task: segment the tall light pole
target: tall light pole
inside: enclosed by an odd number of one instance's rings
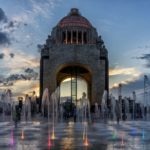
[[[135,118],[135,107],[136,95],[135,91],[133,91],[133,121]]]
[[[146,117],[148,109],[148,103],[147,98],[149,97],[147,97],[149,85],[149,81],[147,75],[144,75],[144,102],[145,106],[144,107],[144,111],[146,111],[145,113],[145,117]],[[146,109],[147,110],[145,110],[145,109]]]
[[[147,104],[148,106],[147,100],[148,86],[148,79],[147,75],[144,75],[144,106],[145,118],[147,114]]]
[[[120,104],[121,114],[121,120],[122,118],[122,84],[120,82],[118,89],[118,100]]]

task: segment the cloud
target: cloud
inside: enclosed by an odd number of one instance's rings
[[[143,88],[144,82],[144,75],[141,75],[139,78],[131,82],[129,82],[126,84],[122,84],[122,91],[121,89],[122,93],[122,96],[125,97],[125,96],[127,97],[131,97],[132,100],[133,96],[133,91],[137,92],[136,93],[136,102],[144,103],[144,86]],[[118,86],[115,86],[117,87],[112,87],[114,88],[110,89],[110,93],[112,93],[117,99],[118,95]],[[148,90],[150,93],[150,86]],[[150,76],[150,74],[147,75]],[[150,105],[150,102],[148,102],[149,103]]]
[[[110,68],[109,72],[110,80],[110,89],[114,88],[118,88],[118,87],[120,83],[125,85],[129,83],[133,82],[138,79],[139,79],[142,74],[142,73],[135,68],[132,67],[128,68],[123,68],[118,67],[114,68]]]
[[[9,35],[5,32],[0,32],[0,45],[3,46],[9,45],[11,43],[10,40]]]
[[[32,10],[31,10],[34,15],[36,16],[41,15],[47,18],[51,17],[49,16],[53,14],[51,10],[52,10],[54,9],[58,2],[62,1],[60,0],[46,0],[43,2],[44,1],[30,0],[30,5],[31,3]],[[50,12],[51,11],[51,14]]]
[[[25,74],[27,78],[31,80],[31,79],[36,80],[38,78],[38,74],[35,70],[31,68],[27,68],[27,70],[26,68],[24,72],[27,74]]]
[[[2,59],[6,56],[5,55],[4,53],[0,53],[0,59]],[[13,53],[11,53],[9,54],[10,58],[14,58],[15,54]]]
[[[135,57],[138,59],[145,60],[146,62],[145,66],[148,68],[150,68],[150,54],[143,54],[143,55],[139,57]]]
[[[33,70],[32,68],[33,71],[29,73],[30,72],[25,72],[21,74],[13,74],[8,77],[5,79],[7,82],[21,80],[37,80],[38,78],[38,73]]]
[[[41,16],[48,19],[53,15],[53,12],[54,8],[63,0],[43,0],[45,1],[38,0],[28,0],[27,2],[30,7],[28,10],[24,10],[20,13],[13,16],[13,19],[20,22],[21,21],[23,20],[29,24],[35,26],[33,27],[37,27],[38,26],[37,22],[35,22],[37,17],[38,19],[40,15]]]
[[[13,53],[11,53],[9,54],[11,58],[14,58],[15,54]]]
[[[6,23],[5,23],[1,29],[2,31],[7,33],[11,33],[17,30],[23,23],[15,20],[11,20],[9,21]]]
[[[6,22],[7,20],[7,18],[4,11],[3,12],[2,8],[0,8],[0,22]]]
[[[140,72],[138,71],[134,68],[112,68],[114,69],[110,68],[109,72],[109,76],[122,75],[126,75],[139,76]]]
[[[33,95],[31,94],[33,93],[31,92],[36,91],[37,97],[39,94],[39,81],[37,80],[30,80],[32,81],[28,80],[16,80],[18,81],[14,82],[13,86],[11,85],[9,85],[5,86],[7,85],[0,86],[0,90],[3,91],[6,89],[11,89],[12,93],[12,97],[13,96],[16,101],[17,99],[17,97],[20,96],[25,96],[25,94]]]
[[[20,50],[13,49],[9,48],[2,48],[2,52],[5,56],[2,61],[2,63],[0,63],[0,67],[1,75],[3,72],[3,75],[5,71],[5,75],[7,76],[11,74],[17,74],[23,72],[24,72],[25,69],[30,67],[31,68],[35,69],[39,68],[40,63],[39,62],[39,58],[34,56],[35,55],[28,54]],[[5,70],[2,72],[1,70],[3,69]],[[12,57],[13,56],[15,57]]]
[[[139,57],[136,58],[139,59],[146,59],[147,60],[148,59],[149,61],[150,57],[150,54],[143,54],[143,56]]]
[[[3,59],[5,55],[3,54],[5,53],[0,53],[0,59]]]
[[[128,84],[136,82],[138,80],[140,80],[138,79],[142,76],[132,76],[134,77],[130,77],[124,80],[123,80],[113,83],[114,84],[110,86],[110,89],[117,88],[119,87],[119,84],[125,85],[129,85]]]
[[[21,82],[26,81],[30,81],[32,82],[30,83],[34,83],[31,81],[36,81],[37,83],[39,80],[38,74],[34,69],[30,68],[25,69],[21,74],[12,74],[7,77],[2,75],[0,75],[0,89],[4,88],[3,89],[11,88],[15,87],[15,88],[19,88],[20,87],[16,87],[16,83],[18,83],[20,80],[20,82],[23,81]]]
[[[16,31],[21,25],[26,26],[27,26],[27,23],[26,23],[21,20],[20,21],[13,19],[8,19],[8,18],[2,8],[0,8],[0,46],[4,46],[9,45],[11,44],[11,40],[14,38],[11,38],[12,34],[12,32]]]

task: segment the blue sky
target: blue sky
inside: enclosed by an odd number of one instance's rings
[[[37,74],[39,70],[39,62],[40,54],[37,47],[38,44],[44,44],[47,37],[51,32],[52,28],[57,24],[59,20],[69,12],[70,8],[75,7],[79,8],[81,14],[87,18],[91,22],[93,26],[97,28],[98,34],[102,36],[109,53],[110,71],[110,88],[117,87],[118,83],[124,83],[124,94],[130,95],[130,92],[134,90],[139,90],[143,88],[143,77],[146,73],[149,77],[150,71],[150,22],[149,15],[150,1],[148,0],[108,0],[42,0],[0,0],[0,72],[0,79],[1,77],[0,89],[11,88],[17,95],[31,92],[34,89],[38,91],[38,78]],[[13,80],[9,77],[16,74],[19,75]],[[28,78],[31,80],[24,80],[24,78]],[[9,78],[9,83],[3,83],[8,81]],[[25,75],[22,78],[21,74]]]

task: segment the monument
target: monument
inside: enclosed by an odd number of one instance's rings
[[[45,88],[49,89],[50,94],[55,91],[55,90],[61,83],[65,78],[69,77],[74,78],[74,81],[79,77],[83,79],[87,82],[88,89],[87,96],[90,102],[90,105],[94,105],[96,103],[101,104],[102,97],[104,90],[109,90],[108,83],[109,85],[108,76],[108,64],[109,66],[108,57],[108,52],[100,35],[99,37],[95,27],[93,27],[91,23],[84,17],[81,14],[77,8],[72,8],[68,14],[68,15],[61,19],[58,23],[52,30],[51,35],[49,35],[44,46],[41,51],[40,70],[40,92],[41,98],[43,92]],[[71,99],[77,99],[77,88],[76,83],[72,81],[71,84]]]

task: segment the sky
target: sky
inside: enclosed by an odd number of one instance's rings
[[[143,85],[144,75],[147,75],[150,79],[150,21],[149,17],[150,11],[150,1],[148,0],[96,0],[29,0],[0,0],[0,91],[3,91],[3,89],[10,88],[15,96],[31,93],[34,89],[38,95],[39,83],[39,61],[40,59],[39,46],[45,43],[47,36],[51,34],[52,29],[59,21],[63,17],[67,15],[71,8],[78,8],[83,16],[87,18],[97,30],[98,34],[102,36],[109,53],[109,70],[110,92],[117,94],[117,87],[119,83],[123,83],[122,90],[124,96],[130,96],[134,90],[140,95],[143,91]]]

